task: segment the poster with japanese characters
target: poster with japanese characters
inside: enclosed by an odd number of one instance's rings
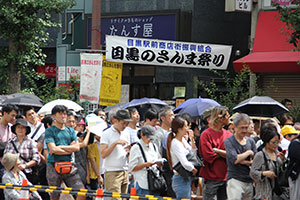
[[[120,103],[121,92],[122,72],[123,63],[110,62],[106,61],[104,57],[103,62],[103,69],[101,82],[100,97],[100,105],[107,106],[111,106]]]
[[[232,47],[233,46],[225,45],[205,44],[162,40],[157,40],[141,38],[123,37],[106,35],[106,58],[108,61],[128,63],[142,64],[157,65],[179,67],[185,67],[207,69],[213,69],[226,70],[227,68],[231,53]]]
[[[81,60],[81,64],[80,85],[80,102],[84,102],[87,101],[94,104],[98,104],[99,102],[100,86],[101,82],[102,68],[102,54],[93,54],[81,53],[80,56]]]

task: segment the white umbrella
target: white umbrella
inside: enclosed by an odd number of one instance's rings
[[[70,100],[62,99],[56,99],[58,100],[54,100],[50,102],[49,102],[42,107],[38,112],[38,114],[43,114],[48,115],[46,114],[51,114],[51,112],[54,106],[59,105],[63,105],[67,107],[68,109],[73,110],[76,112],[77,112],[84,109],[78,104],[77,103]]]

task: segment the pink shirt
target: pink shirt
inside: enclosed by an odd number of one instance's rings
[[[11,131],[11,125],[9,124],[10,125],[4,126],[0,125],[0,142],[5,142],[12,138],[14,135]]]

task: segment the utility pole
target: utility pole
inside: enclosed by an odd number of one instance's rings
[[[251,23],[250,48],[250,55],[253,51],[253,48],[255,35],[256,31],[257,24],[259,11],[261,10],[262,6],[262,0],[253,0],[251,16]],[[249,97],[251,97],[255,95],[256,91],[256,81],[257,79],[256,74],[251,72],[250,74],[249,87]]]
[[[94,49],[101,49],[101,0],[93,0],[92,18],[92,31],[91,44],[91,48]]]

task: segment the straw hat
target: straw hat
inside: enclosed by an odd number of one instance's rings
[[[9,152],[7,153],[3,156],[3,157],[1,161],[2,165],[7,169],[5,170],[12,170],[12,169],[17,161],[19,157],[19,154],[14,154]]]

